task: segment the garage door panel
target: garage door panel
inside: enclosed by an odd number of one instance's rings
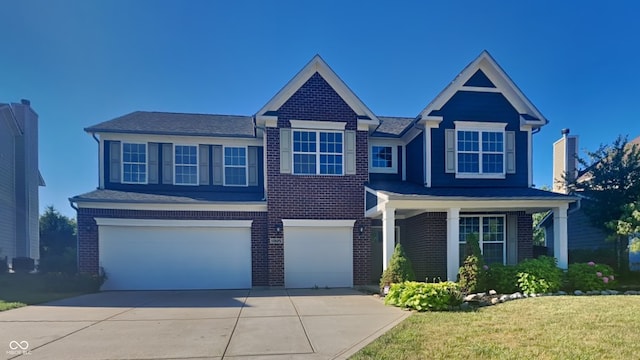
[[[166,227],[144,226],[100,226],[100,263],[108,276],[102,290],[156,290],[179,289],[230,289],[251,287],[251,228]]]
[[[352,229],[344,227],[287,227],[284,232],[285,266],[285,285],[289,288],[332,287],[353,287],[353,252]]]

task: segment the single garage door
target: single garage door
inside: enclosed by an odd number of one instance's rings
[[[108,276],[101,290],[167,290],[190,289],[238,289],[251,287],[251,221],[168,220],[115,219],[107,218],[96,218],[99,229],[99,255],[100,265]]]
[[[283,222],[284,228],[284,247],[285,287],[290,288],[337,287],[353,287],[353,227],[356,220],[284,220]]]

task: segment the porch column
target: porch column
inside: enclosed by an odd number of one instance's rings
[[[395,243],[395,208],[388,208],[388,207],[383,210],[382,219],[383,252],[383,271],[387,269],[389,263],[392,255],[394,251]]]
[[[451,208],[447,210],[447,280],[452,281],[456,281],[458,273],[459,267],[459,232],[460,208]]]
[[[554,219],[554,255],[557,260],[558,266],[563,269],[568,269],[568,234],[567,219],[568,205],[563,205],[553,209]]]

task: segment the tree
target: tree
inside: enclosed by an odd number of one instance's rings
[[[624,268],[624,253],[628,241],[628,237],[624,229],[618,229],[618,221],[627,221],[633,218],[634,203],[640,202],[640,149],[637,144],[628,143],[627,137],[620,136],[610,145],[602,145],[594,152],[587,152],[588,159],[578,158],[578,162],[585,167],[585,174],[568,183],[570,190],[574,193],[582,195],[587,201],[582,202],[582,208],[594,226],[599,228],[609,235],[608,239],[616,242],[618,250],[618,264],[621,270]]]
[[[387,268],[383,273],[380,282],[381,290],[384,286],[396,283],[400,283],[406,281],[411,281],[415,279],[415,276],[411,262],[406,255],[401,244],[397,244],[390,260]]]
[[[66,272],[70,273],[75,272],[76,264],[76,234],[77,228],[76,221],[61,214],[51,206],[47,206],[44,213],[40,217],[39,223],[40,229],[40,271],[45,272],[53,271],[58,272]]]

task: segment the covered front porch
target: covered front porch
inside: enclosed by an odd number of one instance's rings
[[[372,218],[372,225],[379,230],[382,244],[381,256],[374,256],[374,275],[376,267],[380,270],[386,269],[397,242],[402,243],[408,257],[412,260],[418,280],[456,280],[468,234],[478,234],[485,261],[489,263],[515,264],[522,260],[533,257],[533,243],[532,214],[552,210],[554,218],[554,237],[559,240],[554,242],[554,252],[560,268],[568,268],[567,235],[567,212],[569,204],[575,199],[568,196],[530,188],[524,189],[433,189],[414,186],[404,193],[390,187],[373,184],[365,188],[367,203],[366,216]]]

